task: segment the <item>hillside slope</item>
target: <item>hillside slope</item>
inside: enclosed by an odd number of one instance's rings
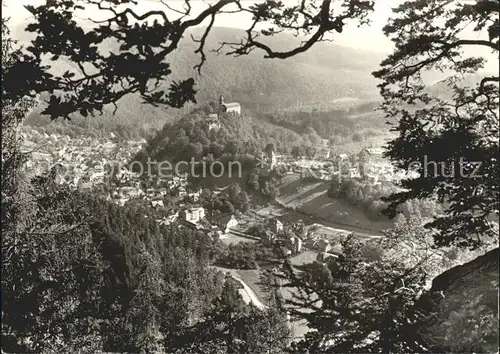
[[[195,28],[179,43],[179,50],[171,54],[167,59],[171,64],[173,73],[166,85],[172,80],[194,77],[198,88],[197,101],[203,104],[212,100],[217,100],[219,95],[223,94],[227,101],[240,101],[245,109],[262,111],[314,105],[323,106],[333,105],[336,99],[347,97],[364,98],[372,98],[377,95],[376,82],[370,73],[377,67],[382,58],[381,54],[356,50],[329,43],[318,43],[309,51],[285,60],[263,58],[263,53],[258,51],[239,57],[228,56],[211,52],[223,41],[231,42],[238,41],[242,34],[241,30],[230,28],[215,27],[206,41],[205,50],[207,57],[200,76],[193,68],[200,60],[199,54],[193,53],[197,48],[190,35],[200,39],[204,28]],[[158,108],[142,105],[140,97],[130,94],[119,101],[116,120],[124,124],[130,123],[144,125],[161,126],[166,122],[186,113],[194,107],[188,107],[180,111],[163,107]],[[285,49],[296,45],[300,40],[292,35],[282,34],[267,39],[272,48]],[[13,28],[13,36],[24,44],[28,44],[32,34],[25,32],[24,25]],[[55,62],[50,62],[54,71],[61,72],[74,66],[62,58]],[[117,51],[118,43],[107,42],[102,49]],[[110,118],[114,107],[108,107],[104,113],[103,118]],[[39,120],[36,111],[30,122]]]
[[[499,283],[498,278],[499,256],[499,249],[497,248],[467,263],[453,268],[434,278],[431,290],[418,301],[417,306],[428,318],[419,325],[419,331],[428,344],[432,352],[479,353],[491,353],[498,352],[499,333],[498,328],[498,295]]]
[[[343,47],[330,43],[319,43],[306,52],[284,60],[274,59],[263,59],[263,52],[255,51],[246,56],[236,57],[216,54],[208,50],[218,48],[221,41],[232,42],[238,41],[242,32],[236,29],[226,28],[214,28],[206,44],[207,49],[207,61],[202,70],[202,76],[197,78],[200,99],[210,99],[219,92],[224,93],[228,100],[235,100],[252,109],[260,107],[287,108],[292,105],[333,103],[335,99],[346,97],[377,97],[376,81],[370,74],[378,65],[382,57],[378,54]],[[179,77],[185,77],[195,73],[191,68],[199,62],[199,58],[192,54],[198,45],[190,40],[184,40],[182,50],[173,54],[173,73],[179,73]],[[274,48],[287,50],[300,42],[292,35],[282,34],[268,39],[267,43]],[[203,29],[194,29],[192,34],[196,38],[201,37]]]
[[[172,123],[168,123],[149,140],[147,146],[136,158],[141,161],[147,157],[157,161],[169,160],[178,161],[188,161],[192,158],[197,159],[210,155],[217,160],[222,156],[232,156],[249,154],[253,157],[259,157],[264,147],[269,143],[274,143],[277,148],[289,148],[295,144],[305,144],[304,137],[288,129],[270,124],[257,118],[250,114],[244,113],[240,116],[232,114],[223,114],[220,118],[220,126],[218,130],[209,130],[206,114],[200,109]]]

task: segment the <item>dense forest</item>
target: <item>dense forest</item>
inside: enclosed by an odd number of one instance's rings
[[[259,116],[274,124],[285,127],[300,134],[306,133],[312,137],[312,142],[318,144],[318,138],[314,136],[315,132],[320,138],[329,140],[331,145],[340,145],[349,141],[360,142],[367,137],[381,135],[385,135],[387,130],[387,119],[374,110],[380,105],[377,101],[357,101],[346,105],[338,104],[337,107],[325,110],[320,110],[316,108],[308,110],[290,111],[278,111],[274,113],[267,113]]]
[[[220,129],[209,130],[206,115],[202,112],[197,112],[181,119],[175,123],[167,124],[162,129],[154,138],[150,140],[145,150],[148,156],[159,161],[168,158],[179,160],[189,161],[192,157],[196,159],[209,154],[216,159],[224,154],[237,155],[250,154],[258,157],[268,143],[273,143],[281,150],[291,149],[294,144],[310,144],[309,140],[305,142],[300,135],[284,128],[261,122],[245,112],[240,116],[233,114],[223,114],[220,119]]]
[[[131,203],[124,207],[109,203],[97,196],[75,192],[55,184],[54,175],[39,176],[29,184],[23,207],[24,234],[27,238],[32,228],[42,224],[45,231],[36,239],[30,238],[23,250],[4,260],[12,266],[3,269],[3,328],[9,328],[3,335],[3,348],[8,351],[25,352],[32,348],[39,352],[69,350],[135,352],[166,351],[174,353],[205,352],[212,350],[247,352],[265,352],[269,337],[264,340],[262,336],[273,336],[275,341],[285,347],[288,341],[288,329],[283,313],[273,307],[263,312],[243,303],[233,283],[225,281],[225,275],[208,266],[214,262],[225,260],[233,251],[202,233],[175,226],[159,226],[145,206]],[[274,321],[273,333],[266,333],[270,322]],[[19,287],[27,283],[31,284],[30,288]],[[69,229],[58,232],[65,224]],[[10,245],[11,239],[6,239],[4,245]]]

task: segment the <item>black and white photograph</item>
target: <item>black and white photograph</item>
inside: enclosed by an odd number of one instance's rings
[[[170,354],[499,353],[499,234],[500,0],[1,0],[1,107],[1,293],[1,353],[80,354],[95,353]]]

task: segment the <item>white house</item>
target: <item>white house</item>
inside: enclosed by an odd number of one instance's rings
[[[214,130],[219,130],[220,128],[220,123],[219,118],[217,113],[211,113],[213,114],[209,114],[206,120],[206,124],[208,125],[208,129],[209,131]]]
[[[373,157],[375,157],[379,158],[383,157],[383,154],[385,150],[382,148],[366,148],[365,150],[367,154]]]
[[[236,102],[232,102],[228,103],[224,102],[224,98],[222,95],[220,98],[220,109],[221,113],[229,113],[233,112],[239,115],[241,114],[241,106],[240,104]]]
[[[303,243],[302,239],[301,239],[298,237],[294,236],[287,240],[287,248],[292,251],[292,254],[297,254],[301,251]]]
[[[382,155],[384,151],[384,149],[382,148],[367,148],[366,150],[369,154],[374,155]]]
[[[179,216],[179,212],[174,212],[176,213],[167,216],[166,219],[169,223],[175,222]]]
[[[205,209],[201,207],[197,207],[199,208],[192,208],[184,210],[181,214],[181,216],[184,220],[193,224],[196,224],[205,217]]]
[[[195,192],[188,193],[188,198],[193,202],[198,202],[201,194],[201,189]]]
[[[270,221],[270,227],[272,232],[277,233],[281,232],[283,229],[283,223],[279,220],[275,218]]]
[[[356,168],[350,168],[348,171],[348,177],[351,178],[360,178],[361,176],[360,171]]]
[[[152,207],[164,207],[164,205],[163,200],[152,200],[151,203]]]
[[[172,214],[162,218],[163,219],[157,219],[156,221],[161,225],[169,225],[176,221],[179,215],[179,214],[177,211],[176,213]]]
[[[218,226],[219,226],[224,233],[225,234],[229,232],[231,228],[232,228],[238,225],[238,222],[234,216],[234,215],[227,214],[223,214],[223,215],[216,218],[212,221]]]

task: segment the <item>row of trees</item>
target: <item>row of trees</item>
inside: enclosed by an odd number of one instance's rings
[[[250,207],[250,199],[246,191],[242,190],[238,183],[235,183],[228,187],[228,190],[223,193],[216,194],[207,189],[203,189],[200,199],[200,204],[211,213],[218,211],[219,212],[231,214],[237,211],[244,213],[247,212]]]
[[[357,207],[364,209],[368,217],[374,220],[385,218],[381,213],[387,206],[381,199],[381,197],[389,195],[396,188],[393,186],[388,186],[380,184],[373,185],[373,184],[367,181],[362,181],[354,179],[342,178],[343,179],[333,178],[328,191],[328,195],[333,198],[339,198],[347,201]]]
[[[374,111],[378,104],[371,102],[355,105],[349,109],[334,109],[322,111],[314,109],[310,111],[286,111],[263,115],[263,118],[273,123],[295,131],[300,134],[304,134],[311,137],[310,139],[314,144],[318,143],[317,139],[331,139],[334,137],[346,137],[350,136],[353,138],[356,133],[367,128],[371,128],[376,131],[385,132],[384,120],[373,119],[377,116]],[[374,113],[364,116],[354,118],[350,116],[365,113]]]
[[[346,178],[333,178],[327,193],[330,197],[343,199],[355,206],[364,209],[368,217],[374,220],[386,219],[382,212],[389,206],[384,202],[384,198],[398,191],[398,187],[393,184],[373,184],[365,180],[352,179]],[[398,210],[406,217],[416,214],[420,215],[425,218],[431,218],[442,213],[443,209],[440,203],[433,199],[415,199],[408,200],[401,204]]]
[[[257,192],[260,191],[264,195],[272,200],[274,200],[279,194],[278,185],[280,181],[279,171],[272,170],[270,174],[264,174],[258,169],[253,169],[248,175],[246,185],[249,189]]]
[[[230,244],[224,252],[217,260],[216,264],[224,267],[240,269],[255,269],[259,267],[259,262],[262,263],[270,262],[277,259],[279,255],[275,253],[272,249],[264,247],[262,244],[253,242],[244,242],[246,243]]]

